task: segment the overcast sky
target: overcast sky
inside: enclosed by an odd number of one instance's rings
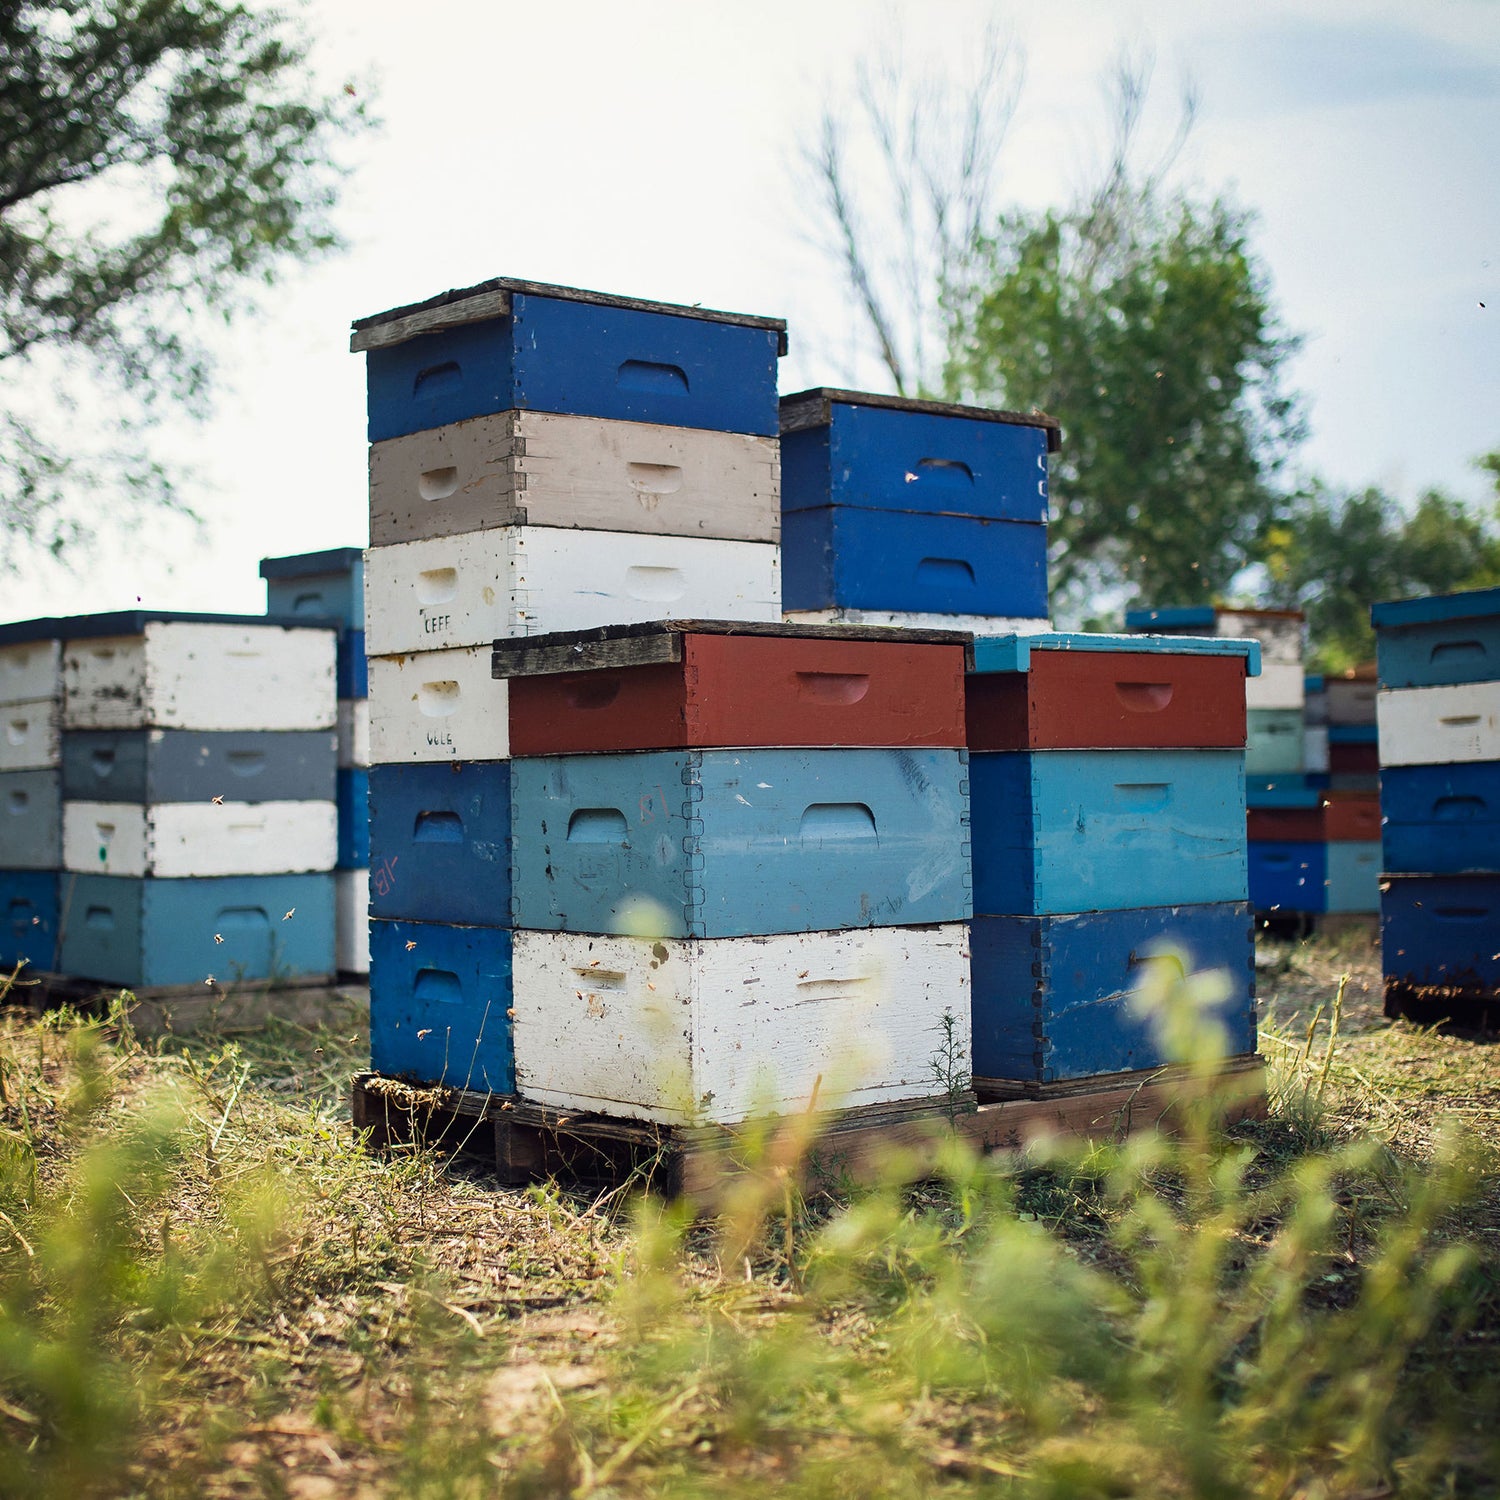
[[[113,547],[73,573],[34,564],[5,586],[4,618],[128,607],[256,611],[265,607],[259,557],[367,542],[362,358],[346,352],[350,319],[500,274],[788,318],[792,351],[781,364],[781,390],[876,378],[834,272],[813,250],[795,148],[814,131],[824,101],[847,90],[854,60],[893,11],[915,57],[960,70],[989,14],[1008,26],[1027,59],[1023,100],[1007,144],[1001,196],[1030,206],[1062,201],[1097,162],[1104,131],[1099,78],[1123,46],[1152,48],[1162,131],[1182,78],[1196,85],[1200,114],[1177,178],[1232,195],[1260,215],[1255,239],[1287,326],[1307,340],[1289,374],[1307,398],[1311,433],[1299,462],[1337,485],[1383,484],[1407,499],[1433,484],[1477,500],[1487,492],[1471,461],[1500,444],[1500,5],[1487,0],[1260,0],[1239,6],[1207,0],[1051,0],[1046,6],[909,0],[890,6],[846,0],[424,0],[309,0],[330,81],[374,79],[384,128],[361,144],[341,219],[351,252],[288,280],[261,317],[220,340],[221,396],[210,424],[172,423],[161,434],[161,452],[194,463],[202,477],[189,496],[208,523],[196,537],[165,521],[148,526],[125,558]]]

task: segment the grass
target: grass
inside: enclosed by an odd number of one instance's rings
[[[7,1496],[746,1495],[774,1486],[802,1496],[1415,1496],[1499,1493],[1500,1087],[1491,1043],[1383,1021],[1373,955],[1355,940],[1264,946],[1261,971],[1274,1090],[1271,1118],[1222,1132],[1208,1102],[1190,1112],[1183,1134],[979,1161],[955,1148],[934,1180],[805,1201],[784,1181],[749,1188],[721,1219],[699,1224],[651,1199],[541,1185],[519,1192],[425,1151],[381,1157],[358,1150],[347,1121],[346,1079],[367,1057],[364,1033],[275,1027],[253,1037],[140,1041],[116,1018],[6,1016],[0,1024],[0,1493]],[[1196,1029],[1191,997],[1166,984],[1157,998],[1174,1025]]]

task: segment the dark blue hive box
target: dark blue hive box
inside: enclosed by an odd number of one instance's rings
[[[1381,779],[1382,838],[1386,871],[1453,875],[1464,872],[1500,872],[1500,762],[1464,762],[1460,763],[1385,767]]]
[[[974,900],[976,915],[1043,915],[1199,902],[1233,902],[1246,900],[1246,816],[1242,755],[1235,750],[974,752],[970,758]]]
[[[343,870],[369,867],[371,848],[369,811],[370,771],[364,768],[342,768],[337,771],[338,867]]]
[[[1381,883],[1382,961],[1386,980],[1414,987],[1436,987],[1500,994],[1500,874],[1476,875],[1390,875]]]
[[[1249,893],[1251,906],[1258,912],[1317,913],[1327,910],[1328,844],[1322,843],[1269,840],[1251,840],[1248,845]]]
[[[786,350],[784,321],[655,303],[503,278],[355,322],[351,349],[367,352],[368,436],[371,443],[484,415],[520,409],[773,436],[778,432],[776,397],[777,359]]]
[[[218,796],[229,802],[322,801],[334,800],[338,737],[332,731],[213,731],[137,729],[133,730],[65,731],[61,743],[62,796],[69,800],[139,803],[207,802]]]
[[[1156,1067],[1172,1060],[1163,1053],[1148,1019],[1133,1012],[1131,997],[1142,976],[1142,963],[1159,944],[1171,944],[1186,952],[1190,971],[1226,969],[1232,991],[1217,1013],[1227,1028],[1230,1057],[1256,1051],[1252,918],[1248,904],[1237,902],[1028,917],[976,917],[972,932],[973,1071],[976,1080],[1019,1080],[1041,1083]]]
[[[512,996],[511,934],[508,929],[375,920],[370,923],[370,1011],[371,1062],[374,1071],[427,1083],[499,1094],[513,1093],[515,1084],[511,1018]]]
[[[1382,689],[1445,685],[1500,679],[1500,587],[1449,595],[1382,603],[1372,606],[1371,617],[1376,630],[1378,674]]]
[[[511,761],[375,766],[370,773],[371,912],[375,917],[490,927],[509,925],[511,904]]]
[[[0,965],[8,975],[24,958],[32,968],[53,972],[57,967],[56,945],[59,929],[59,875],[52,871],[0,869]]]

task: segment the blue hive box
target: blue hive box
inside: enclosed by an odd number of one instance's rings
[[[511,910],[511,761],[375,766],[370,773],[371,912],[375,917],[493,927],[509,925]]]
[[[0,966],[8,975],[22,959],[39,971],[54,971],[58,967],[56,948],[59,926],[59,875],[52,871],[0,869]]]
[[[1217,1011],[1228,1030],[1228,1056],[1256,1051],[1252,918],[1248,904],[1236,902],[1027,917],[978,917],[972,927],[973,1074],[976,1078],[1048,1082],[1155,1067],[1174,1060],[1164,1054],[1148,1020],[1132,1011],[1131,996],[1142,976],[1142,963],[1159,944],[1170,943],[1187,953],[1190,971],[1227,970],[1231,993]]]
[[[1058,446],[1060,428],[1051,418],[832,389],[815,389],[784,397],[781,401],[782,513],[836,506],[1043,523],[1048,519],[1047,454]]]
[[[782,529],[783,607],[790,612],[835,608],[1039,619],[1047,614],[1046,527],[1040,523],[990,520],[949,514],[918,514],[840,506],[792,512],[784,515]]]
[[[1500,872],[1500,762],[1465,762],[1461,763],[1388,767],[1381,774],[1382,833],[1385,869],[1395,872],[1454,874],[1465,872]]]
[[[1050,915],[1132,907],[1244,901],[1247,895],[1245,792],[1241,753],[1230,750],[1066,751],[975,753],[970,758],[974,900],[976,915]]]
[[[362,629],[343,631],[338,638],[336,661],[336,696],[340,699],[356,699],[368,697],[368,667],[365,646],[365,633]]]
[[[1269,840],[1252,840],[1248,846],[1250,904],[1258,912],[1315,913],[1327,911],[1328,852],[1330,845],[1322,843]]]
[[[65,731],[61,743],[62,795],[69,800],[140,803],[207,802],[218,796],[229,802],[333,801],[337,760],[337,735],[330,731],[212,731],[139,729],[135,730]]]
[[[776,385],[778,356],[785,352],[785,322],[502,279],[357,321],[350,348],[367,352],[368,436],[371,443],[511,408],[773,436],[778,432]]]
[[[202,984],[211,975],[224,987],[243,979],[310,980],[334,975],[334,875],[326,873],[174,879],[64,875],[59,895],[66,912],[59,967],[69,975],[134,988]]]
[[[1383,968],[1386,979],[1417,987],[1434,986],[1500,994],[1500,874],[1476,875],[1389,875],[1384,881],[1381,899]]]
[[[370,863],[371,844],[369,810],[370,772],[364,768],[342,768],[337,771],[338,850],[337,861],[340,869],[366,868]]]
[[[1454,594],[1375,604],[1370,614],[1376,630],[1378,675],[1382,689],[1445,685],[1500,679],[1500,587]]]
[[[380,1073],[488,1093],[511,1094],[515,1087],[511,1018],[512,996],[511,932],[507,929],[375,920],[370,923],[371,1068]]]
[[[338,548],[318,552],[261,559],[259,573],[267,583],[267,613],[292,616],[300,615],[339,620],[345,631],[364,629],[363,554],[359,548]]]
[[[512,761],[513,921],[515,928],[660,937],[734,937],[879,926],[925,925],[967,920],[970,914],[967,755],[961,750],[753,749],[539,757]]]

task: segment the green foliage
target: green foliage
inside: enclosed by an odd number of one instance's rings
[[[364,120],[354,85],[328,98],[321,94],[308,64],[308,42],[287,13],[221,0],[26,0],[0,6],[0,369],[6,413],[0,430],[0,526],[58,552],[86,531],[65,500],[86,486],[132,504],[173,501],[172,477],[144,451],[142,436],[165,406],[202,413],[211,364],[194,330],[191,309],[204,307],[225,318],[251,304],[255,285],[269,283],[288,263],[320,255],[340,245],[331,218],[342,174],[330,156],[336,142]],[[115,412],[119,429],[92,454],[80,448],[76,425],[46,420],[48,404],[78,405]],[[46,400],[35,399],[40,381],[53,384]]]
[[[1184,603],[1210,599],[1243,566],[1278,501],[1273,477],[1300,435],[1295,406],[1281,387],[1282,366],[1297,344],[1278,329],[1266,272],[1252,253],[1250,215],[1225,203],[1125,188],[1085,209],[1008,214],[979,246],[978,292],[951,310],[951,354],[945,381],[952,396],[1053,413],[1063,422],[1064,446],[1051,462],[1053,585],[1067,607],[1080,605],[1101,588],[1124,586],[1143,601]]]
[[[1374,658],[1374,643],[1369,607],[1375,602],[1500,584],[1500,504],[1487,516],[1438,491],[1427,491],[1410,511],[1375,487],[1351,495],[1319,487],[1298,498],[1288,514],[1267,527],[1261,553],[1269,577],[1268,602],[1304,610],[1307,615],[1313,662],[1318,669],[1337,672]],[[1477,461],[1494,476],[1500,500],[1500,452]]]

